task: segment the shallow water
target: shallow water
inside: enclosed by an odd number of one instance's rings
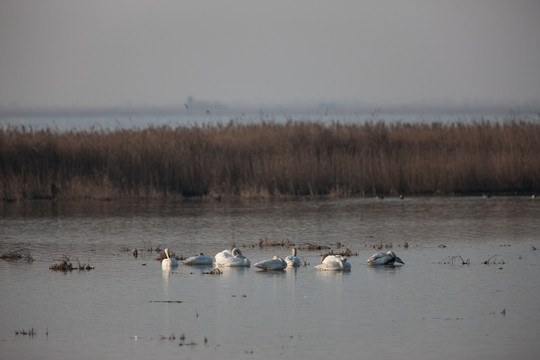
[[[119,358],[141,359],[178,357],[183,359],[322,358],[506,359],[510,358],[535,359],[540,349],[540,251],[532,251],[532,245],[540,250],[540,200],[523,197],[416,197],[403,200],[393,198],[274,202],[125,201],[68,203],[38,202],[0,205],[0,253],[22,246],[30,251],[34,263],[0,261],[2,293],[0,303],[0,352],[2,359],[23,358],[58,359]],[[320,263],[320,251],[299,250],[299,256],[310,265],[278,272],[260,272],[256,268],[224,269],[222,275],[202,274],[212,269],[182,266],[163,273],[155,253],[144,250],[150,247],[168,248],[187,257],[202,251],[211,256],[235,243],[253,263],[276,255],[287,256],[290,248],[258,248],[259,238],[277,241],[289,240],[298,246],[305,243],[324,244],[335,250],[337,242],[359,254],[348,258],[353,270],[347,273],[317,272],[314,266]],[[398,267],[368,267],[364,262],[378,244],[390,245],[406,264]],[[48,270],[64,254],[96,268],[90,271],[63,273]],[[446,263],[449,256],[470,257],[470,265]],[[35,329],[35,336],[15,335],[15,331]],[[131,255],[135,248],[142,250],[138,259]],[[482,263],[494,256],[495,264]]]

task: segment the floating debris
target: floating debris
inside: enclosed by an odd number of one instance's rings
[[[330,247],[325,245],[321,245],[309,243],[305,243],[298,246],[298,249],[301,250],[318,250],[318,251],[322,250],[326,250],[330,249]]]
[[[393,244],[391,243],[384,244],[381,242],[378,243],[370,245],[373,249],[378,250],[382,250],[384,248],[389,249],[393,248]]]
[[[531,249],[532,251],[536,251],[537,249],[535,246],[531,245]]]
[[[170,250],[168,250],[170,259],[171,258],[173,258],[179,261],[183,261],[184,259],[184,257],[182,255],[178,256],[173,252]],[[167,256],[164,251],[163,251],[159,253],[159,255],[154,259],[161,262],[163,260],[167,258]]]
[[[78,267],[77,267],[79,271],[85,270],[89,271],[95,268],[93,267],[92,267],[88,264],[81,264],[81,263],[77,258],[77,261]]]
[[[20,335],[32,337],[36,336],[36,330],[33,328],[29,330],[17,330],[15,331],[15,335]]]
[[[219,275],[223,274],[223,273],[220,269],[216,268],[212,269],[211,271],[207,272],[202,272],[202,274]]]
[[[167,337],[160,334],[159,336],[160,340],[164,340],[169,339],[167,340],[172,341],[176,339],[176,338],[173,332],[171,335]]]
[[[181,342],[180,344],[179,342],[179,346],[195,346],[198,344],[192,341],[189,343],[185,343],[185,344]]]
[[[184,301],[174,300],[151,300],[148,302],[153,303],[181,303]]]
[[[55,264],[49,267],[50,270],[55,271],[61,271],[65,272],[74,270],[75,269],[70,261],[69,263],[68,260],[63,260],[61,263]]]
[[[95,268],[93,267],[92,267],[88,264],[81,264],[79,260],[77,258],[77,267],[74,267],[69,258],[67,255],[64,255],[62,260],[56,260],[61,262],[56,264],[55,264],[49,267],[50,270],[55,271],[60,271],[64,272],[76,270],[82,271],[86,270],[87,272]]]
[[[354,256],[358,256],[358,252],[353,253],[348,247],[345,251],[338,252],[334,253],[334,250],[321,254],[321,257],[326,257],[330,255],[339,255],[347,257]]]
[[[16,249],[10,250],[4,253],[0,256],[0,259],[7,261],[18,261],[24,259],[29,263],[33,262],[34,260],[30,253],[28,249],[24,248],[18,248],[20,249]]]
[[[291,240],[286,239],[279,241],[269,240],[265,238],[265,239],[260,238],[258,243],[259,247],[263,248],[264,247],[288,247],[295,246],[295,244],[290,241]]]

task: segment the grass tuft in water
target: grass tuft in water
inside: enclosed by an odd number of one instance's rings
[[[76,260],[77,264],[76,268],[75,265],[74,267],[71,261],[67,255],[63,255],[63,258],[59,260],[58,259],[59,263],[50,266],[49,269],[53,271],[57,271],[66,272],[75,270],[84,271],[89,271],[93,269],[95,268],[89,265],[91,264],[84,264],[80,262],[78,258]]]
[[[448,264],[452,266],[457,265],[470,265],[470,258],[468,258],[465,261],[463,257],[458,255],[459,256],[449,256],[444,259],[439,263],[444,264]]]
[[[19,335],[33,337],[37,335],[36,329],[32,328],[29,330],[17,330],[15,331],[15,335]]]
[[[1,259],[8,262],[17,261],[24,259],[29,263],[33,263],[34,259],[31,255],[28,249],[24,248],[20,248],[16,249],[10,250],[1,255],[0,258]]]

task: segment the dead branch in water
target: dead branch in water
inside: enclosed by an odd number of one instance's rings
[[[223,273],[220,269],[216,268],[212,269],[211,271],[207,272],[202,272],[202,274],[219,275],[223,274]]]
[[[457,265],[455,264],[464,265],[470,265],[470,258],[467,258],[467,260],[464,260],[463,257],[459,256],[448,256],[439,263],[445,264],[449,264],[452,266]]]
[[[482,263],[487,265],[494,264],[505,264],[504,260],[498,255],[493,255],[485,261]]]

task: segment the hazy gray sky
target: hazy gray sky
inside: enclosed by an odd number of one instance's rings
[[[330,1],[298,0],[281,1],[227,0],[223,1],[61,0],[0,0],[0,106],[86,106],[183,104],[189,95],[197,99],[229,103],[289,103],[295,101],[328,101],[394,103],[489,100],[498,101],[540,102],[540,0],[444,0],[408,1],[404,0]]]

